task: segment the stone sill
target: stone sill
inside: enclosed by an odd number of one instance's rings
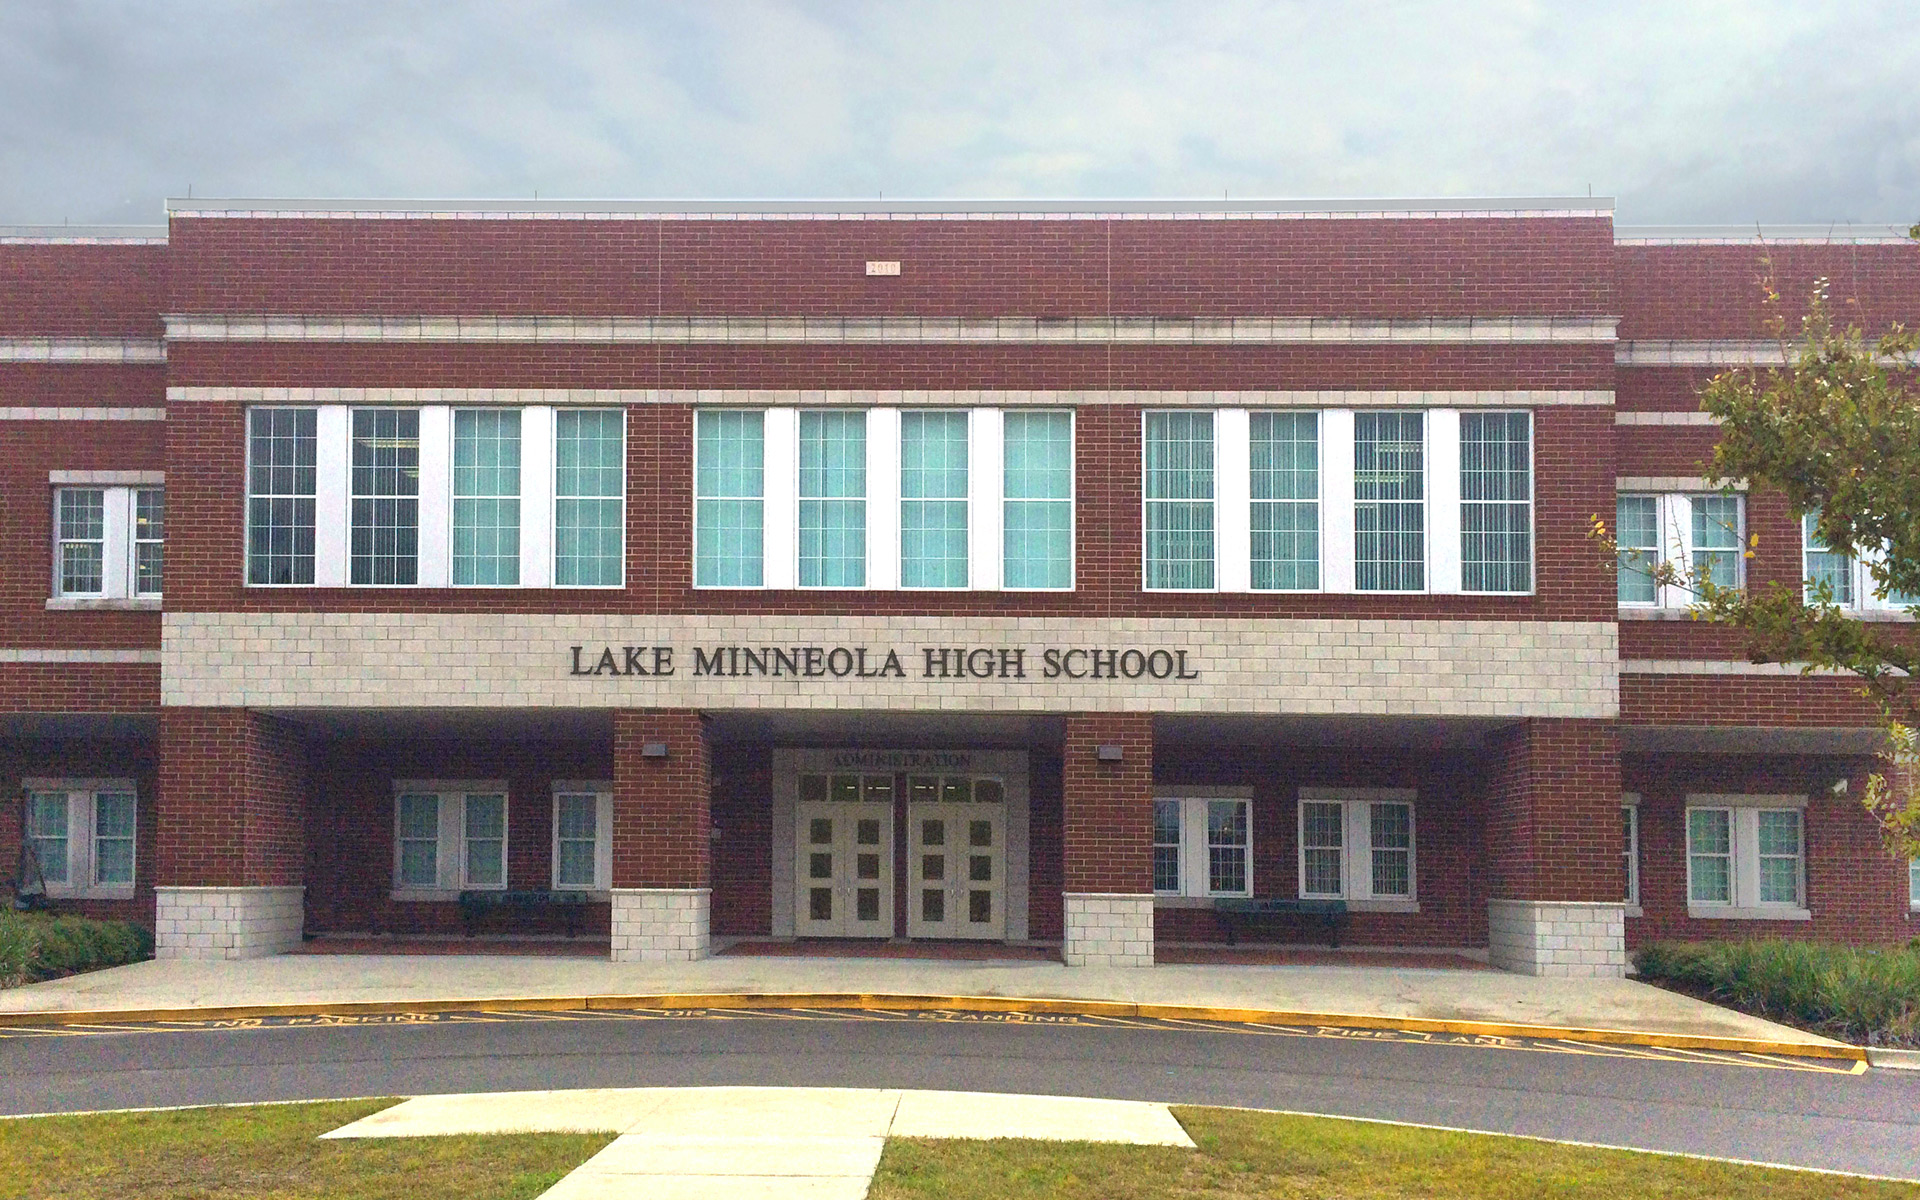
[[[1749,907],[1699,906],[1689,905],[1688,918],[1697,919],[1809,921],[1813,918],[1810,910],[1786,906],[1776,907]]]
[[[1416,914],[1421,911],[1417,901],[1374,899],[1370,900],[1346,900],[1348,913],[1397,913]],[[1250,897],[1244,896],[1196,897],[1165,895],[1154,895],[1154,909],[1183,910],[1212,910],[1216,899],[1245,899]]]
[[[611,894],[605,889],[550,889],[469,888],[465,889],[390,889],[389,896],[390,901],[412,903],[457,903],[462,891],[491,892],[503,892],[509,890],[558,890],[572,892],[581,892],[589,896],[592,902],[610,902]]]
[[[56,597],[45,601],[45,610],[53,611],[162,611],[162,599],[158,597],[115,598]]]
[[[54,901],[129,901],[135,898],[135,890],[133,885],[119,886],[93,887],[76,889],[49,887],[46,893],[47,899]]]
[[[1617,619],[1622,622],[1641,621],[1685,621],[1694,620],[1708,623],[1689,608],[1667,608],[1628,606],[1619,606]],[[1915,617],[1904,609],[1841,609],[1845,617],[1867,623],[1914,623]]]
[[[1625,906],[1624,915],[1629,918],[1641,918],[1646,915],[1642,906],[1638,904],[1629,904]]]

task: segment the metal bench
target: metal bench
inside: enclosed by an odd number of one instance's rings
[[[594,899],[589,893],[576,891],[500,891],[470,890],[460,892],[458,904],[467,937],[475,936],[475,927],[490,909],[510,909],[527,911],[560,909],[564,917],[569,939],[577,935],[586,906]]]
[[[1338,949],[1340,936],[1348,911],[1345,901],[1325,899],[1251,898],[1221,898],[1215,900],[1214,911],[1225,931],[1229,945],[1237,945],[1241,930],[1276,925],[1293,919],[1317,919],[1322,925],[1330,947]]]

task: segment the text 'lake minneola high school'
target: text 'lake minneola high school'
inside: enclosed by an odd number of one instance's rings
[[[1763,271],[1791,298],[1825,277],[1840,308],[1871,332],[1920,319],[1920,256],[1895,230],[1616,229],[1608,203],[1587,198],[1356,203],[858,204],[175,202],[162,229],[0,229],[0,855],[61,906],[153,922],[161,957],[253,957],[326,935],[457,936],[476,913],[486,933],[556,936],[575,922],[619,961],[698,957],[740,938],[1041,943],[1072,964],[1151,965],[1157,946],[1223,941],[1222,902],[1262,900],[1339,912],[1346,944],[1466,949],[1512,971],[1607,977],[1646,939],[1785,935],[1886,942],[1920,934],[1920,868],[1890,860],[1857,796],[1874,763],[1874,714],[1846,679],[1756,663],[1647,569],[1669,559],[1733,585],[1825,579],[1861,620],[1909,620],[1856,563],[1809,541],[1778,495],[1714,487],[1702,476],[1717,435],[1695,393],[1717,370],[1782,362],[1761,312]],[[1619,531],[1619,571],[1587,533],[1596,514]],[[1280,916],[1273,937],[1319,937]]]

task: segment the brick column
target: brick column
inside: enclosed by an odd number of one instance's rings
[[[612,846],[612,957],[614,961],[683,961],[706,957],[709,946],[711,896],[710,789],[709,755],[701,715],[692,710],[621,710],[614,712],[614,788]]]
[[[1625,974],[1624,905],[1625,884],[1621,862],[1621,781],[1617,736],[1613,721],[1535,718],[1500,731],[1489,738],[1486,837],[1488,862],[1490,960],[1501,968],[1531,975],[1615,977]]]
[[[1074,714],[1067,716],[1063,768],[1063,960],[1069,965],[1108,966],[1152,966],[1153,960],[1152,829],[1153,728],[1151,714]],[[1101,747],[1118,748],[1118,761],[1100,759]]]
[[[288,723],[239,708],[161,708],[156,806],[156,956],[161,958],[242,959],[281,953],[298,945],[304,928],[303,891],[307,755],[301,731]]]

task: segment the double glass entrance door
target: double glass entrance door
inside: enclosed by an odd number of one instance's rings
[[[1005,937],[1005,791],[1000,780],[976,776],[862,775],[802,774],[796,811],[795,931],[798,936],[890,938],[902,933],[913,938],[998,940]],[[896,853],[896,822],[905,822],[905,853]],[[896,905],[896,891],[904,891],[904,904]]]

